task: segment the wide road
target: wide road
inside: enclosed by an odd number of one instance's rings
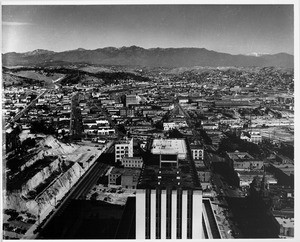
[[[179,103],[175,103],[175,106],[179,108],[185,117],[186,119],[186,121],[188,125],[192,130],[193,135],[194,137],[199,139],[200,138],[201,140],[201,136],[198,131],[196,131],[194,124],[192,122],[192,118],[190,116]]]
[[[224,196],[231,197],[241,197],[241,193],[240,189],[232,186],[229,186],[225,180],[218,174],[213,174],[211,179],[212,183],[214,186],[217,193],[218,194],[221,196],[226,197]]]
[[[78,92],[74,92],[71,97],[71,101],[70,116],[70,123],[69,132],[71,136],[71,138],[76,131],[77,131],[76,128],[74,130],[75,123],[78,122],[79,122],[76,111],[77,105],[75,105],[75,101],[77,104],[77,102],[76,98],[77,99],[79,94]]]
[[[115,129],[115,131],[117,134],[119,138],[125,137],[123,136],[126,134],[124,134],[118,130],[117,126],[115,124],[111,118],[111,117],[104,108],[100,105],[95,104],[95,106],[101,110],[101,112],[105,117],[108,121],[111,127]]]

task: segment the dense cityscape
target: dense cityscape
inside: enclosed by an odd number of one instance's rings
[[[1,65],[2,93],[2,212],[0,216],[3,240],[95,240],[198,240],[210,239],[245,240],[299,240],[297,204],[298,196],[295,173],[297,130],[297,94],[299,74],[298,66],[299,26],[298,4],[296,0],[254,3],[244,0],[237,4],[231,1],[177,1],[173,3],[102,1],[92,2],[74,1],[59,3],[49,0],[45,5],[37,1],[11,3],[4,0],[1,6],[2,32]]]
[[[117,66],[102,66],[83,64],[74,64],[65,66],[19,67],[13,68],[3,67],[3,106],[5,122],[5,181],[4,239],[81,239],[188,238],[290,238],[294,236],[294,78],[293,69],[271,67],[235,68],[128,68]],[[164,204],[178,194],[182,196],[182,203],[189,203],[191,193],[193,197],[192,212],[182,210],[182,229],[173,229],[176,223],[168,222],[168,216],[172,220],[177,218],[170,215],[176,207],[164,212],[163,204],[160,213],[162,226],[171,226],[166,230],[153,228],[159,226],[152,211],[147,212],[147,199]],[[202,219],[196,216],[197,212],[202,213]],[[195,228],[202,224],[202,230]],[[94,224],[101,224],[100,228]]]

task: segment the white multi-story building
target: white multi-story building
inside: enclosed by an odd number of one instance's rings
[[[121,162],[123,157],[133,157],[133,138],[129,139],[121,140],[115,144],[115,162]]]
[[[177,129],[185,127],[189,127],[188,126],[185,120],[180,120],[182,121],[166,122],[163,123],[164,131],[168,131],[176,128]]]
[[[202,190],[183,190],[179,189],[175,190],[163,189],[146,189],[148,190],[138,189],[136,195],[136,239],[202,239]]]
[[[192,152],[193,160],[203,160],[204,158],[204,150],[202,146],[198,145],[190,145],[190,147]]]
[[[164,131],[168,131],[176,128],[176,126],[175,122],[164,122],[163,125]]]

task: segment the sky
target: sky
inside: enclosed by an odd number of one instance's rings
[[[293,54],[294,50],[294,40],[293,5],[197,5],[192,5],[59,5],[31,5],[6,5],[2,6],[2,53],[11,52],[25,52],[37,49],[45,49],[55,51],[63,51],[80,48],[91,49],[103,48],[108,46],[119,47],[136,45],[144,48],[197,47],[232,54],[267,53],[271,54],[283,52]]]

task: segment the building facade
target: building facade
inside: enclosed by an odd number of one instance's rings
[[[136,195],[136,214],[141,215],[136,217],[136,239],[202,239],[202,190],[185,190],[179,189],[175,190],[167,189],[138,189]]]
[[[122,140],[115,144],[115,162],[121,162],[123,157],[133,157],[133,138],[131,139]]]
[[[246,152],[240,152],[237,151],[233,152],[226,152],[227,156],[227,160],[229,163],[229,165],[233,166],[234,170],[237,171],[244,171],[257,170],[261,170],[263,169],[264,161],[255,159],[251,155]]]
[[[193,160],[203,160],[204,158],[204,150],[202,146],[198,145],[190,145],[191,150],[193,158]]]
[[[142,168],[143,165],[143,161],[142,157],[123,157],[121,161],[122,165],[126,168]]]
[[[126,95],[126,107],[127,107],[132,104],[134,105],[139,103],[139,100],[137,95]]]

